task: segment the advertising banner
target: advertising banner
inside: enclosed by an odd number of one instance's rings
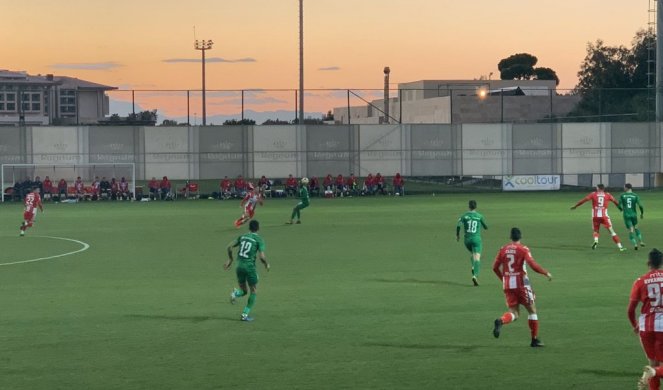
[[[560,189],[561,178],[560,175],[518,175],[514,176],[503,176],[503,181],[502,185],[503,191],[535,191],[558,190]]]

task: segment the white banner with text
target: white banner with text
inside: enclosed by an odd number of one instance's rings
[[[503,191],[533,191],[556,190],[560,190],[561,179],[560,175],[515,175],[513,176],[503,176],[502,185]]]

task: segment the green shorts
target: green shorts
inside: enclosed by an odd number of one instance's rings
[[[309,203],[299,202],[296,206],[296,208],[300,210],[308,207],[309,205]]]
[[[479,255],[482,251],[482,243],[481,239],[473,238],[469,238],[471,239],[465,239],[464,242],[465,245],[468,250],[469,251],[474,254],[475,253],[479,253]]]
[[[254,265],[246,265],[239,263],[236,269],[237,280],[240,285],[247,282],[251,286],[257,285],[259,279],[258,276],[257,271]]]
[[[625,214],[624,218],[624,222],[627,229],[637,226],[638,222],[637,215],[627,216]]]

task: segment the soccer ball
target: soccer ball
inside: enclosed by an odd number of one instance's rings
[[[301,183],[305,185],[309,183],[309,179],[305,177],[301,179]]]

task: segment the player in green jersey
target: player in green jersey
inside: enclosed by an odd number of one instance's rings
[[[230,298],[231,303],[234,304],[236,299],[250,293],[247,304],[244,308],[241,317],[241,321],[252,321],[252,317],[248,316],[255,303],[258,278],[256,267],[256,256],[260,259],[267,271],[270,271],[270,266],[265,257],[265,245],[263,240],[257,233],[259,229],[259,224],[257,220],[250,220],[249,227],[250,232],[241,236],[229,243],[227,247],[228,259],[224,266],[224,270],[229,270],[234,260],[233,255],[233,248],[239,247],[238,254],[238,264],[236,270],[237,279],[240,289],[233,289]]]
[[[636,206],[640,209],[640,219],[644,218],[644,209],[640,201],[639,196],[632,191],[632,186],[630,183],[626,183],[624,187],[625,191],[627,191],[620,196],[619,204],[623,211],[623,216],[625,224],[629,232],[629,239],[633,245],[636,251],[638,248],[638,241],[640,246],[645,246],[640,230],[638,228],[638,220]]]
[[[460,237],[460,231],[462,226],[464,233],[464,243],[466,247],[472,254],[471,258],[472,270],[472,281],[474,286],[478,286],[478,278],[480,270],[480,261],[482,249],[481,228],[486,229],[488,228],[485,222],[484,216],[476,211],[477,205],[476,200],[469,200],[469,211],[465,213],[459,218],[456,229],[456,241],[459,241]]]
[[[309,179],[305,177],[301,179],[300,186],[298,192],[298,196],[300,201],[293,209],[290,221],[286,224],[291,224],[295,223],[295,216],[297,219],[296,223],[301,224],[300,214],[300,210],[301,210],[309,206],[310,202],[308,188]]]

